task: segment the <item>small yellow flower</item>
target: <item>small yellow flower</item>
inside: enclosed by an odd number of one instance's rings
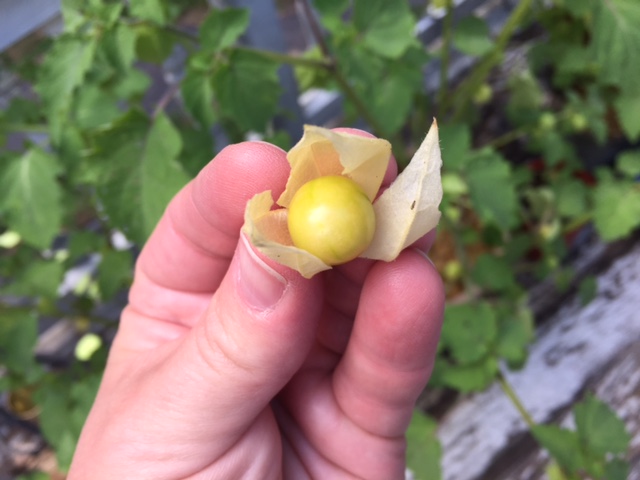
[[[375,216],[375,230],[372,241],[360,257],[388,261],[394,260],[403,250],[436,226],[440,217],[439,206],[442,196],[442,189],[440,177],[441,161],[437,124],[435,120],[430,131],[407,167],[376,200],[391,154],[391,145],[385,140],[336,132],[319,127],[306,126],[303,139],[286,155],[292,170],[285,190],[277,201],[278,209],[272,209],[274,202],[270,191],[263,192],[253,197],[247,204],[243,231],[255,247],[270,259],[294,269],[307,278],[332,267],[308,251],[295,247],[288,228],[288,210],[295,195],[302,186],[317,178],[340,175],[354,181],[373,204]]]

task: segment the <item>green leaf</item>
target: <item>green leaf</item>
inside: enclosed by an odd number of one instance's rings
[[[637,142],[640,138],[640,95],[634,94],[629,94],[627,95],[622,95],[614,101],[614,106],[623,130],[628,139],[632,142]]]
[[[57,292],[63,278],[64,270],[61,264],[54,261],[48,261],[40,260],[32,263],[23,270],[19,272],[13,282],[3,289],[5,292],[17,295],[32,296],[40,296],[53,299],[57,297]]]
[[[594,193],[594,223],[601,237],[606,241],[611,241],[626,236],[640,225],[640,191],[637,184],[629,181],[615,181],[611,179],[606,179],[597,186]]]
[[[75,107],[75,111],[77,126],[83,129],[93,129],[105,124],[113,121],[119,117],[121,113],[117,103],[118,99],[96,86],[97,85],[87,84],[78,93]]]
[[[407,442],[407,449],[406,458],[407,466],[412,472],[416,480],[440,480],[442,476],[440,465],[440,461],[442,450],[440,443],[437,436],[437,428],[438,424],[434,420],[418,411],[414,411],[412,419],[406,434]]]
[[[71,96],[76,88],[81,85],[87,72],[92,65],[97,43],[96,38],[83,39],[74,37],[62,37],[55,42],[47,55],[41,68],[36,89],[53,113],[57,113],[61,110],[66,111],[70,103]]]
[[[498,371],[498,360],[494,357],[487,357],[475,364],[469,365],[451,365],[441,360],[437,361],[431,380],[435,385],[439,384],[453,388],[463,393],[482,390],[488,387],[494,380]]]
[[[180,134],[164,114],[159,115],[150,126],[147,118],[139,112],[131,111],[114,124],[113,129],[98,139],[98,150],[104,149],[104,156],[101,161],[105,163],[104,177],[99,189],[99,196],[114,226],[120,227],[127,236],[141,245],[149,236],[170,200],[189,179],[177,161],[182,145]]]
[[[25,153],[22,157],[13,160],[7,165],[0,177],[0,211],[5,213],[9,226],[20,234],[27,243],[42,249],[49,247],[53,239],[60,229],[63,213],[61,200],[62,194],[60,187],[56,180],[59,169],[55,158],[39,149],[33,148]]]
[[[235,121],[241,129],[246,130],[264,131],[268,121],[275,115],[281,91],[277,73],[278,64],[251,52],[235,51],[229,57],[228,63],[221,65],[214,78],[214,90],[223,115]]]
[[[130,2],[129,3],[129,10],[131,15],[142,20],[149,20],[163,26],[168,20],[165,6],[163,0],[135,0]]]
[[[507,230],[517,223],[516,213],[518,205],[509,163],[493,152],[487,151],[478,153],[475,158],[467,167],[466,171],[467,181],[469,185],[471,199],[478,214],[484,221],[493,222],[502,229]]]
[[[463,364],[469,364],[478,361],[490,352],[497,333],[497,324],[495,314],[492,308],[486,302],[473,305],[451,305],[446,308],[441,340],[450,348],[455,359]]]
[[[135,28],[136,38],[135,51],[140,60],[157,64],[161,63],[172,53],[174,45],[174,37],[170,34],[158,27],[151,25],[143,24]]]
[[[440,127],[439,132],[443,162],[443,168],[448,169],[459,170],[463,168],[470,162],[473,157],[470,153],[471,145],[471,133],[468,125],[464,124],[446,124]]]
[[[345,11],[349,5],[349,0],[313,0],[313,4],[316,9],[320,14],[322,16],[340,17]]]
[[[600,73],[602,81],[620,86],[630,94],[640,94],[640,84],[637,80],[640,76],[640,63],[637,59],[640,48],[640,3],[636,0],[610,0],[597,2],[593,17],[593,27],[592,52],[601,69]]]
[[[26,374],[28,370],[35,367],[34,350],[38,334],[38,323],[36,315],[32,312],[26,310],[12,309],[0,309],[0,364],[4,366],[11,371],[22,374]]]
[[[562,467],[572,472],[574,472],[586,466],[586,462],[583,454],[580,448],[579,440],[576,432],[560,428],[554,425],[536,425],[531,428],[531,432],[536,439],[551,455]]]
[[[414,34],[415,21],[407,0],[355,0],[353,19],[355,26],[362,35],[363,44],[372,51],[387,58],[398,58],[405,52],[410,45],[416,41]]]
[[[490,37],[489,29],[485,21],[480,18],[473,16],[469,16],[459,21],[454,29],[453,40],[455,47],[463,53],[472,56],[481,56],[489,52],[493,47],[493,42]]]
[[[596,277],[590,275],[583,279],[580,283],[578,287],[578,296],[582,305],[586,305],[592,301],[596,297],[597,293],[598,286]]]
[[[405,124],[408,115],[414,105],[414,95],[422,89],[422,78],[421,69],[415,66],[421,64],[421,59],[419,55],[414,57],[415,61],[410,61],[406,63],[394,62],[384,76],[376,81],[374,86],[365,97],[369,99],[368,105],[372,114],[379,119],[384,133],[388,136],[392,136]]]
[[[603,457],[607,454],[626,454],[632,436],[626,430],[623,421],[604,403],[590,394],[584,401],[574,407],[574,414],[578,435],[583,444],[587,446],[588,450],[598,456]]]
[[[640,150],[632,150],[621,153],[616,159],[616,169],[620,172],[632,179],[634,179],[640,175]]]
[[[509,368],[515,369],[522,368],[527,359],[528,351],[528,347],[534,339],[534,321],[532,312],[527,308],[521,308],[514,312],[511,310],[503,313],[500,318],[496,351],[499,356],[507,361]]]
[[[214,9],[207,17],[200,28],[200,38],[203,49],[216,52],[235,44],[238,39],[246,30],[249,25],[250,17],[250,13],[248,9],[225,8],[227,9]]]
[[[203,129],[207,129],[211,127],[215,119],[213,107],[213,89],[210,73],[189,68],[181,84],[181,94],[186,109],[200,125]]]
[[[488,254],[482,254],[477,260],[472,270],[471,275],[474,281],[481,286],[489,290],[498,291],[504,291],[512,289],[515,284],[515,280],[513,272],[513,267],[503,258]]]
[[[605,464],[605,471],[604,478],[607,480],[629,480],[630,467],[629,463],[623,460],[619,459],[615,459]]]
[[[111,299],[121,288],[129,285],[132,279],[133,265],[133,260],[130,252],[124,251],[115,251],[111,250],[102,254],[102,258],[99,269],[98,276],[98,283],[103,300]]]
[[[557,202],[558,213],[563,216],[571,218],[583,214],[587,209],[587,187],[581,182],[575,179],[567,179],[558,182],[554,185]]]
[[[136,31],[127,24],[121,23],[114,28],[105,32],[102,37],[100,43],[100,47],[112,67],[121,73],[126,73],[131,67],[135,58],[136,40]]]
[[[164,115],[158,115],[149,133],[143,154],[141,175],[142,179],[142,199],[143,217],[147,236],[151,233],[156,224],[160,219],[166,207],[175,194],[190,180],[176,160],[182,148],[182,143],[180,135],[168,118]]]

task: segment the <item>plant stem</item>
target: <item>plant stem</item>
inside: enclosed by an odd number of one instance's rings
[[[520,414],[527,425],[530,429],[536,425],[536,423],[524,406],[504,375],[500,370],[497,377],[500,384],[504,392],[511,401]]]
[[[533,4],[533,0],[521,0],[513,11],[496,39],[494,48],[482,58],[469,75],[460,85],[454,95],[450,96],[451,100],[447,101],[445,107],[453,109],[453,120],[456,121],[460,119],[466,105],[468,105],[470,99],[481,85],[485,82],[492,69],[500,63],[504,50],[507,45],[509,40],[515,31],[524,21],[528,12]]]
[[[371,113],[362,99],[349,83],[347,79],[343,74],[336,59],[325,40],[320,26],[315,15],[312,10],[308,0],[299,0],[302,4],[303,10],[315,40],[324,56],[326,67],[332,75],[344,94],[353,104],[360,115],[373,131],[374,135],[381,137],[384,130],[380,125],[375,117]]]
[[[440,86],[439,84],[438,101],[438,112],[440,116],[444,113],[441,108],[445,103],[448,92],[449,67],[453,32],[453,0],[446,0],[446,13],[443,22],[443,33],[441,51]]]
[[[528,133],[527,129],[522,128],[518,128],[510,131],[502,135],[495,138],[484,145],[486,147],[499,148],[508,144],[520,138]]]

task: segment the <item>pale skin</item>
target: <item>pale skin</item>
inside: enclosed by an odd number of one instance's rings
[[[283,190],[289,173],[285,152],[271,145],[259,142],[235,145],[222,151],[171,203],[138,260],[128,305],[123,314],[98,396],[83,430],[68,480],[128,478],[162,480],[195,479],[346,479],[389,480],[405,478],[405,435],[416,400],[431,374],[442,318],[444,295],[440,277],[425,255],[434,236],[429,234],[390,263],[359,259],[308,279],[259,255],[240,233],[246,201],[257,193],[271,189],[276,199]],[[387,185],[395,176],[397,169],[392,161],[386,176]]]

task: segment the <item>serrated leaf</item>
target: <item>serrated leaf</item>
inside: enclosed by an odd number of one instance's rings
[[[465,165],[471,161],[473,157],[470,153],[471,143],[471,133],[467,124],[445,124],[440,130],[440,135],[443,163],[443,168],[458,170],[462,169]]]
[[[23,270],[19,272],[13,282],[3,289],[4,291],[15,295],[30,296],[40,296],[48,298],[56,298],[58,289],[62,281],[64,272],[62,265],[54,261],[35,261]]]
[[[637,142],[640,138],[640,95],[634,94],[628,94],[626,95],[622,95],[614,101],[614,106],[623,130],[628,139],[632,142]]]
[[[241,129],[246,130],[264,131],[268,122],[276,112],[281,91],[277,73],[278,64],[251,52],[235,51],[230,56],[228,63],[221,66],[214,77],[214,90],[222,112],[226,117],[234,120]]]
[[[411,44],[416,41],[414,34],[415,21],[409,5],[406,0],[356,0],[354,5],[353,18],[354,24],[362,36],[363,44],[372,51],[387,58],[399,58]]]
[[[209,73],[189,68],[181,84],[181,94],[186,109],[200,125],[205,130],[211,127],[215,119],[213,107],[213,89],[211,77]]]
[[[78,92],[77,98],[75,104],[75,115],[77,126],[83,129],[93,129],[105,124],[113,121],[122,115],[117,103],[119,100],[95,85],[88,84]]]
[[[463,393],[482,390],[488,387],[495,379],[498,372],[498,360],[493,357],[486,357],[479,362],[471,365],[453,365],[449,364],[444,361],[437,361],[431,380],[434,384],[439,384],[453,388]]]
[[[516,213],[518,205],[509,163],[493,152],[479,152],[466,169],[466,175],[472,201],[477,212],[483,221],[494,222],[502,229],[507,230],[515,225],[517,221]]]
[[[100,42],[100,46],[111,66],[121,73],[127,72],[131,66],[135,57],[136,37],[137,36],[135,30],[125,23],[120,23],[114,28],[105,32],[102,37]]]
[[[632,179],[634,179],[640,175],[640,150],[632,150],[621,153],[616,159],[616,169],[620,172]]]
[[[583,444],[587,446],[588,450],[596,455],[603,457],[607,454],[623,454],[627,451],[631,437],[627,431],[623,422],[607,405],[590,394],[584,401],[574,407],[574,414],[578,435]]]
[[[481,56],[489,52],[493,47],[493,42],[490,37],[489,29],[485,21],[480,18],[473,16],[469,16],[459,21],[456,25],[453,35],[453,40],[455,47],[463,53],[473,56]]]
[[[598,286],[597,279],[593,276],[590,275],[583,279],[580,283],[578,287],[578,297],[582,305],[586,305],[592,301],[596,297],[597,293]]]
[[[169,33],[153,25],[144,24],[139,26],[135,30],[136,36],[135,51],[140,60],[152,63],[161,63],[172,53],[175,38]]]
[[[531,432],[536,439],[551,455],[562,467],[572,472],[574,472],[586,466],[586,462],[581,450],[579,440],[576,432],[563,429],[554,425],[536,425],[531,428]]]
[[[13,160],[6,166],[0,178],[0,211],[5,213],[9,226],[20,234],[27,243],[42,249],[49,247],[55,235],[59,232],[63,216],[61,188],[56,179],[59,169],[55,158],[35,148],[28,151],[21,157]]]
[[[106,211],[114,225],[122,230],[131,239],[142,244],[152,231],[171,198],[187,183],[188,177],[176,160],[182,147],[182,141],[179,133],[164,114],[159,115],[151,125],[145,115],[135,111],[131,111],[121,118],[111,130],[98,139],[98,148],[104,155],[103,161],[108,165],[99,189],[99,194]]]
[[[471,275],[474,281],[480,286],[489,290],[498,291],[505,291],[511,289],[515,284],[515,280],[513,272],[513,267],[503,258],[487,254],[483,254],[477,259],[472,271]]]
[[[238,39],[246,30],[249,25],[250,13],[248,9],[228,8],[223,9],[214,9],[207,17],[200,28],[200,39],[203,49],[216,52],[235,44]]]
[[[614,459],[605,465],[605,471],[604,478],[607,480],[629,480],[630,467],[629,463],[623,460],[619,459]]]
[[[462,364],[469,364],[477,361],[489,354],[497,333],[497,320],[494,312],[488,304],[483,303],[472,305],[451,305],[446,308],[442,334],[442,340],[450,349],[454,358]]]
[[[557,203],[558,213],[569,218],[577,216],[586,212],[587,208],[587,187],[580,181],[573,179],[569,179],[559,182],[555,186],[555,192]]]
[[[53,112],[66,109],[70,103],[70,97],[74,91],[82,82],[93,61],[97,43],[95,38],[84,39],[73,37],[62,37],[55,42],[53,47],[48,53],[41,68],[36,89],[44,101]]]
[[[534,337],[534,321],[532,312],[526,308],[522,308],[514,313],[511,311],[504,312],[501,316],[499,324],[496,352],[499,356],[507,361],[509,368],[516,369],[522,367],[527,359],[528,347],[531,343]]]
[[[640,64],[637,59],[640,48],[640,3],[636,0],[610,0],[597,2],[593,18],[593,37],[591,45],[593,54],[601,69],[600,73],[602,81],[623,87],[628,93],[636,95],[640,94],[640,84],[637,80],[640,76]]]
[[[131,15],[142,20],[149,20],[163,26],[168,20],[165,6],[163,0],[134,0],[129,3],[129,10]]]
[[[103,300],[107,300],[114,296],[120,289],[128,285],[131,281],[133,269],[133,260],[130,252],[124,251],[108,251],[102,254],[102,259],[99,267],[97,280]]]
[[[636,227],[640,226],[640,191],[637,184],[629,181],[616,181],[609,179],[600,183],[596,188],[594,194],[594,222],[598,232],[604,240],[609,241],[624,237],[633,231]]]
[[[14,309],[3,309],[0,310],[0,340],[0,363],[11,371],[24,374],[26,371],[35,366],[34,353],[34,349],[38,334],[38,323],[36,315],[32,312],[26,310]]]
[[[440,461],[442,450],[440,443],[437,436],[437,424],[434,420],[418,411],[414,411],[412,419],[406,434],[407,442],[407,450],[406,457],[407,467],[412,471],[414,480],[440,480],[442,476],[440,465]]]

